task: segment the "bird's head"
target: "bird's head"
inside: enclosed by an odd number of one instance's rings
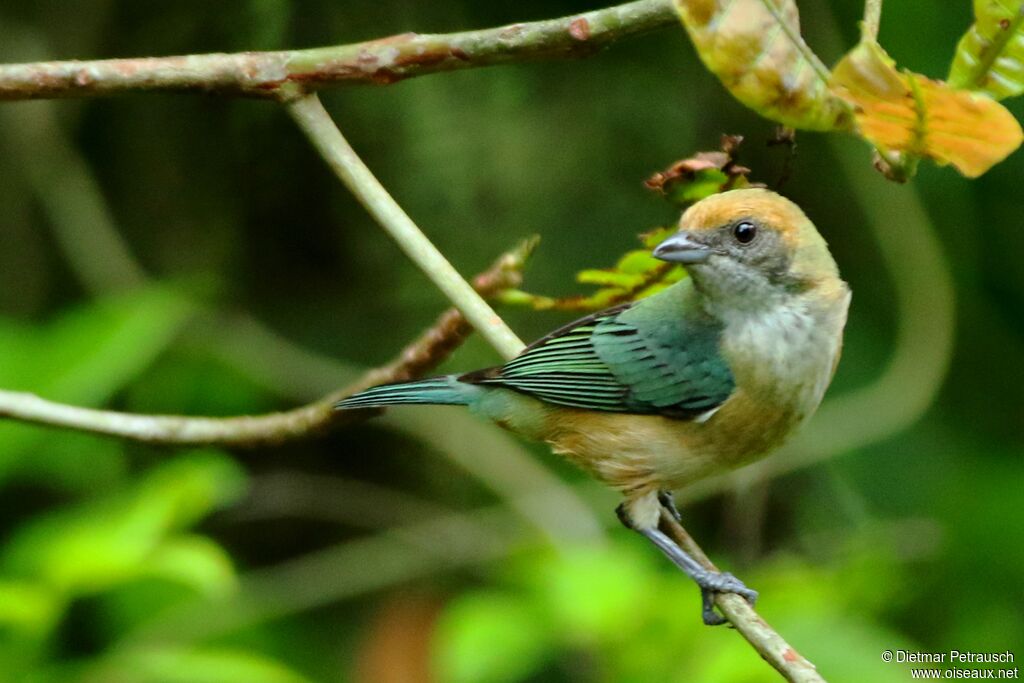
[[[766,189],[740,189],[713,195],[694,204],[681,217],[679,231],[658,245],[652,254],[659,259],[684,264],[691,276],[695,285],[709,300],[732,307],[748,309],[770,305],[784,297],[821,286],[831,289],[841,284],[837,267],[821,235],[799,207],[784,197]]]

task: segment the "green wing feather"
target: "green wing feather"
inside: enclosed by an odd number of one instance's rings
[[[577,321],[535,342],[519,356],[501,367],[465,375],[459,380],[475,384],[500,386],[528,394],[546,402],[569,407],[614,412],[663,415],[680,418],[691,418],[721,405],[735,389],[734,378],[719,350],[721,326],[704,315],[682,315],[678,299],[667,291],[638,303],[608,309]]]

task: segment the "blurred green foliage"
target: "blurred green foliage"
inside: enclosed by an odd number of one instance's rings
[[[236,453],[155,448],[22,425],[0,424],[0,681],[226,682],[357,681],[765,681],[775,675],[735,633],[699,626],[697,591],[639,539],[615,526],[613,496],[590,489],[584,476],[537,447],[531,451],[607,529],[607,538],[577,538],[557,524],[570,509],[529,497],[533,483],[509,450],[480,452],[479,437],[453,418],[442,440],[397,409],[390,417],[314,441]],[[287,408],[344,383],[360,368],[386,361],[447,305],[335,181],[281,111],[270,103],[156,95],[103,100],[4,104],[0,111],[0,386],[71,403],[145,412],[227,415]],[[827,237],[854,295],[844,357],[829,397],[841,399],[877,379],[900,348],[927,349],[949,330],[909,325],[935,311],[899,309],[914,254],[878,234],[928,236],[938,242],[956,293],[955,348],[928,371],[946,376],[923,419],[850,447],[824,463],[685,505],[688,527],[716,558],[762,592],[759,610],[833,681],[907,681],[906,668],[880,662],[882,649],[1024,651],[1024,394],[1024,279],[1020,153],[973,181],[931,166],[902,189],[873,174],[862,142],[801,133],[785,192],[801,204]],[[699,62],[681,27],[632,40],[588,60],[474,70],[325,94],[326,104],[371,167],[463,273],[475,272],[525,235],[543,235],[523,289],[557,298],[581,294],[572,277],[636,248],[635,235],[676,221],[677,210],[644,190],[642,180],[673,161],[716,146],[723,131],[745,135],[739,161],[770,185],[785,172],[785,151],[768,145],[772,127],[732,99]],[[574,1],[501,3],[242,0],[227,3],[15,0],[0,7],[0,59],[7,61],[264,49],[348,42],[405,31],[446,31],[563,15],[592,7]],[[974,18],[966,1],[929,14],[920,4],[888,2],[880,39],[899,64],[923,73],[944,74],[953,47]],[[830,65],[857,41],[861,4],[853,0],[800,1],[807,40]],[[566,322],[567,314],[508,307],[508,319],[526,340]],[[585,280],[627,290],[650,262],[631,254],[612,276],[592,271]],[[864,416],[823,414],[808,426],[821,448]],[[878,410],[904,411],[901,399],[932,380],[923,370],[900,377]],[[492,351],[475,338],[444,367],[463,370],[494,363]],[[1019,120],[1024,112],[1019,97],[1005,102]],[[553,519],[541,534],[531,514]],[[921,200],[925,223],[906,207]]]
[[[549,554],[529,556],[505,568],[491,582],[498,584],[463,594],[453,601],[441,618],[435,643],[439,679],[458,683],[483,680],[519,681],[543,671],[592,671],[600,681],[721,681],[725,683],[770,679],[759,656],[737,637],[707,637],[707,630],[681,607],[692,603],[694,589],[660,566],[657,558],[635,544],[617,541],[610,549],[573,551],[560,557]],[[879,614],[896,596],[901,576],[891,557],[864,547],[845,564],[812,568],[794,557],[778,556],[750,576],[771,595],[771,604],[762,605],[761,612],[779,631],[807,638],[806,653],[835,682],[875,681],[883,683],[907,680],[905,671],[884,664],[878,655],[887,648],[912,646],[908,639],[882,625]],[[828,638],[814,639],[814,633],[828,633]]]

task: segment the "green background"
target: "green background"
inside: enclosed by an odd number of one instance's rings
[[[0,424],[0,681],[763,681],[775,675],[735,633],[700,626],[698,592],[641,539],[616,526],[613,497],[541,448],[519,442],[453,408],[407,409],[313,441],[240,452],[156,448],[13,424]],[[907,668],[880,661],[883,649],[1013,651],[1024,656],[1024,368],[1023,153],[1017,153],[975,182],[926,163],[910,186],[894,186],[871,169],[869,148],[851,136],[800,134],[792,176],[784,189],[819,225],[854,293],[844,357],[825,406],[796,442],[771,461],[776,477],[745,476],[680,495],[688,526],[714,558],[762,592],[760,611],[832,681],[905,681]],[[99,100],[0,104],[0,385],[72,403],[140,412],[233,415],[284,409],[313,399],[391,357],[447,305],[335,179],[281,109],[267,102],[150,94]],[[524,288],[553,296],[577,293],[576,271],[611,265],[646,230],[675,221],[676,211],[642,186],[645,177],[733,132],[746,136],[741,158],[758,180],[777,180],[786,154],[765,144],[773,127],[736,103],[701,65],[680,26],[630,40],[586,60],[517,65],[429,76],[386,87],[353,87],[324,93],[324,102],[367,163],[462,273],[476,273],[524,236],[542,235]],[[121,0],[11,1],[0,6],[0,61],[22,61],[274,49],[344,43],[406,31],[451,31],[566,15],[594,7],[572,2],[293,1],[133,3]],[[971,3],[890,2],[879,39],[900,65],[934,77],[945,76],[957,39],[971,22]],[[850,0],[801,1],[803,31],[827,64],[855,43],[861,6]],[[569,319],[565,314],[503,310],[522,338],[533,339]],[[475,337],[444,366],[454,372],[495,363],[495,353]],[[1021,118],[1020,98],[1005,103]]]

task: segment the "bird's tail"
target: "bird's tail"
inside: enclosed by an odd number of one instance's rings
[[[409,382],[379,385],[345,398],[334,405],[336,409],[376,408],[390,405],[409,404],[426,404],[467,405],[480,389],[472,385],[461,382],[454,375],[450,375]]]

